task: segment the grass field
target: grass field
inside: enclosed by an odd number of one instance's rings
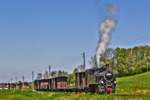
[[[120,78],[117,79],[117,86],[116,95],[112,96],[113,95],[103,95],[88,93],[73,93],[55,92],[37,92],[29,90],[19,91],[21,90],[0,90],[0,100],[149,100],[150,98],[150,72],[146,73],[145,73],[133,76]]]
[[[146,72],[148,73],[144,73],[132,76],[120,78],[117,78],[117,87],[116,94],[119,96],[125,96],[130,98],[131,97],[135,98],[135,100],[141,100],[145,99],[146,100],[150,100],[150,72]]]

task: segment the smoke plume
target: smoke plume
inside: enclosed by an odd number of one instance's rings
[[[114,29],[115,29],[117,22],[117,21],[114,16],[117,11],[116,6],[112,5],[109,5],[107,8],[108,14],[109,12],[109,17],[104,20],[100,25],[99,30],[100,35],[97,47],[96,53],[97,67],[100,67],[101,64],[100,63],[101,55],[102,57],[105,53],[107,49],[111,39],[111,34]]]

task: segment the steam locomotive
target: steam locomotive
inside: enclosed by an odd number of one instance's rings
[[[107,64],[106,66],[99,68],[95,67],[95,68],[88,69],[84,71],[78,72],[75,75],[75,87],[69,87],[67,82],[68,78],[67,76],[61,76],[45,79],[35,80],[34,83],[34,89],[38,91],[58,91],[75,92],[89,92],[100,93],[104,93],[108,94],[115,93],[116,81],[115,75],[114,75],[112,71],[107,68]]]

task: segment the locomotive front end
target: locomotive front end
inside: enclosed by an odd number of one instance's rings
[[[112,72],[108,71],[109,72],[106,72],[104,76],[105,88],[106,93],[110,94],[111,93],[115,93],[116,82],[115,77],[115,76]]]
[[[112,71],[108,70],[105,68],[99,68],[99,69],[95,71],[95,74],[97,87],[96,91],[99,93],[105,93],[110,94],[115,93],[116,83],[116,78]]]

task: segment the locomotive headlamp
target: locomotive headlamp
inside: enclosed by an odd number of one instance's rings
[[[104,85],[104,81],[100,81],[102,85],[103,83]]]

